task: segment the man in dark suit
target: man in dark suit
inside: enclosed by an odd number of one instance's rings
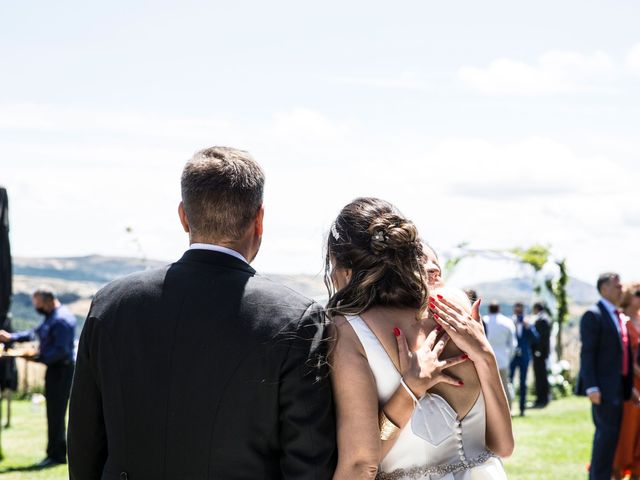
[[[69,429],[69,468],[71,480],[246,479],[331,479],[336,459],[334,414],[326,361],[327,343],[323,310],[316,303],[261,276],[249,265],[259,250],[263,229],[263,195],[264,173],[246,152],[217,146],[197,153],[185,166],[182,176],[182,200],[178,211],[184,230],[189,233],[190,248],[179,261],[165,268],[136,274],[111,283],[95,295],[80,341],[71,401]]]
[[[534,328],[527,321],[524,314],[524,305],[520,302],[514,303],[513,312],[514,312],[513,319],[516,329],[516,333],[517,345],[515,353],[510,365],[510,380],[513,385],[513,382],[516,370],[519,370],[519,404],[520,416],[525,416],[527,385],[527,374],[531,357],[531,345],[537,342],[538,335]]]
[[[592,413],[595,429],[589,478],[593,480],[610,480],[613,461],[617,445],[624,400],[630,397],[632,386],[632,356],[625,323],[616,306],[621,298],[622,290],[619,275],[612,273],[604,273],[598,278],[597,288],[601,297],[598,303],[585,312],[580,321],[580,333],[582,344],[580,357],[581,363],[578,387],[578,393],[587,395],[592,403]]]
[[[549,400],[549,385],[547,371],[547,362],[550,352],[550,337],[551,327],[549,319],[545,311],[545,306],[538,302],[533,305],[532,310],[534,317],[534,321],[533,325],[538,333],[538,341],[532,345],[533,361],[533,366],[535,381],[535,386],[536,396],[535,407],[542,408],[548,404]]]

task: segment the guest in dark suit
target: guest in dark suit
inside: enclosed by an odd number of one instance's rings
[[[245,152],[220,146],[200,151],[186,164],[182,176],[182,201],[179,207],[180,220],[190,239],[190,248],[179,261],[165,268],[135,274],[107,285],[95,297],[80,340],[70,411],[69,438],[69,468],[71,480],[244,479],[331,479],[336,463],[334,412],[325,356],[327,349],[323,309],[312,301],[260,275],[249,265],[259,250],[263,229],[263,173],[258,164]]]
[[[622,290],[619,275],[612,273],[606,273],[599,276],[597,287],[601,297],[598,303],[585,312],[580,321],[580,333],[582,344],[580,357],[581,363],[577,393],[586,394],[592,403],[592,413],[595,429],[589,478],[593,480],[610,480],[613,462],[618,439],[624,400],[630,398],[632,383],[632,364],[631,351],[625,323],[616,306],[621,298]]]
[[[513,358],[510,365],[510,380],[512,385],[516,370],[519,370],[519,404],[520,416],[525,416],[527,385],[527,374],[531,357],[531,345],[537,343],[538,335],[534,327],[529,324],[524,315],[524,305],[520,302],[516,302],[513,308],[514,313],[513,318],[515,324],[516,330],[517,347]]]
[[[535,407],[541,408],[546,406],[549,401],[549,385],[547,371],[547,362],[550,352],[550,339],[551,325],[543,304],[538,302],[533,305],[532,310],[534,317],[533,324],[538,334],[538,341],[532,345],[533,359],[533,368],[535,380],[535,386],[536,396]]]

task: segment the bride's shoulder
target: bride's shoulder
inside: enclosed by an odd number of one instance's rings
[[[351,324],[350,322],[350,318],[344,315],[340,314],[337,314],[330,316],[329,325],[336,329],[341,330],[347,329],[352,330]]]
[[[349,318],[343,315],[336,314],[336,315],[331,316],[328,325],[330,334],[335,348],[342,350],[349,350],[364,353],[364,349],[359,338],[350,322]]]

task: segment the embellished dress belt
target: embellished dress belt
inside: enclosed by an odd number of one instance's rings
[[[488,459],[496,456],[492,452],[486,451],[477,457],[471,460],[460,462],[440,465],[411,467],[407,469],[397,469],[391,472],[378,472],[376,479],[379,480],[418,480],[423,478],[428,475],[440,476],[454,473],[466,470],[485,463]]]

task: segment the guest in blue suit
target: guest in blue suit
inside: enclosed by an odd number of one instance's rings
[[[524,305],[520,302],[516,302],[513,308],[514,313],[513,317],[516,328],[516,333],[517,345],[515,355],[511,362],[510,369],[510,377],[512,385],[517,368],[519,371],[519,399],[520,417],[525,415],[527,384],[527,374],[530,361],[532,357],[531,346],[538,342],[539,336],[534,326],[530,325],[525,318],[524,313]]]
[[[613,462],[618,440],[624,400],[630,398],[632,387],[633,360],[625,322],[617,307],[622,295],[622,288],[618,274],[606,273],[598,277],[597,288],[601,297],[597,304],[589,308],[581,318],[580,333],[582,344],[580,356],[581,362],[580,373],[577,388],[579,394],[587,394],[592,404],[592,416],[595,428],[589,477],[592,480],[610,480]]]
[[[47,412],[48,436],[47,457],[34,467],[45,468],[66,462],[65,416],[69,398],[75,364],[74,345],[76,322],[75,316],[68,308],[61,304],[52,291],[48,289],[39,289],[32,295],[32,303],[37,312],[44,316],[43,322],[34,329],[13,333],[0,330],[0,342],[27,342],[39,339],[39,353],[32,355],[25,355],[24,358],[43,363],[47,366],[45,377],[45,391]]]

